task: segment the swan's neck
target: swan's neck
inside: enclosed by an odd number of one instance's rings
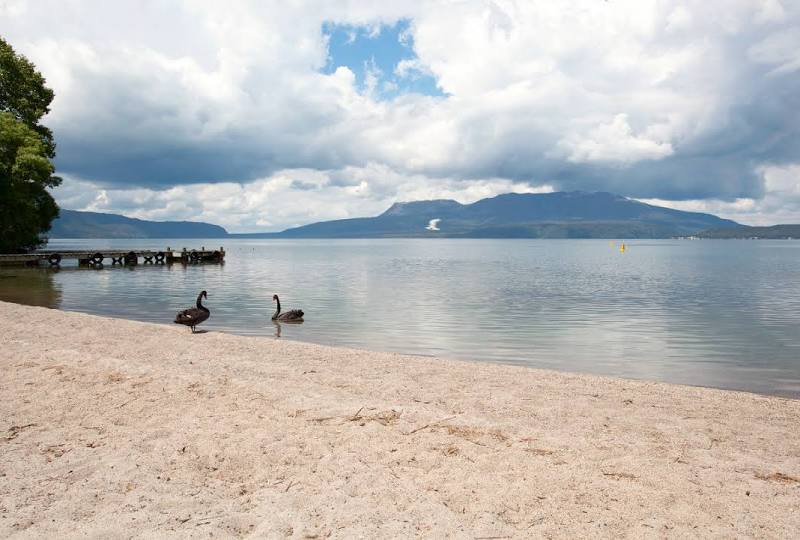
[[[198,295],[196,305],[196,306],[198,309],[205,310],[205,309],[201,302],[202,302],[202,294]]]
[[[276,300],[277,305],[276,310],[272,318],[274,319],[277,318],[281,311],[281,308],[280,301],[277,297]]]

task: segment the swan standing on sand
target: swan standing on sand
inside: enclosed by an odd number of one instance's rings
[[[182,324],[190,327],[192,332],[195,333],[195,326],[207,320],[210,315],[210,311],[201,304],[202,298],[207,298],[207,292],[204,290],[197,296],[196,307],[187,309],[178,313],[174,321],[177,324]]]
[[[275,312],[272,317],[272,321],[295,322],[299,322],[303,321],[304,312],[300,309],[296,309],[290,310],[284,313],[281,313],[281,306],[279,298],[277,294],[273,294],[273,301],[277,302],[277,308]]]

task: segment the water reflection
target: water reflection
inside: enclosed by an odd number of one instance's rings
[[[0,268],[0,300],[50,308],[57,308],[61,307],[62,294],[60,286],[56,284],[54,277],[60,271],[57,266],[53,268]]]
[[[279,338],[281,337],[282,325],[295,326],[299,326],[304,324],[304,320],[288,320],[284,321],[273,320],[271,321],[275,327],[274,337]]]

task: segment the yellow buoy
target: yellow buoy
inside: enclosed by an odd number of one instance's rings
[[[620,247],[620,252],[624,253],[626,249],[626,247],[624,243],[622,243]]]

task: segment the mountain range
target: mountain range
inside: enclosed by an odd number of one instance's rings
[[[159,222],[143,220],[112,214],[61,209],[59,218],[53,221],[51,229],[47,236],[51,238],[214,238],[227,237],[228,233],[223,227],[201,222],[171,221]]]
[[[471,204],[462,204],[452,200],[439,200],[396,203],[379,216],[320,222],[285,230],[279,233],[245,235],[251,237],[317,238],[424,237],[513,238],[665,238],[696,233],[708,229],[740,226],[736,222],[708,214],[681,211],[647,204],[610,193],[566,192],[527,194],[510,193],[480,200]]]
[[[62,210],[49,235],[53,238],[374,238],[401,237],[502,238],[664,238],[693,235],[710,229],[723,230],[743,227],[737,223],[709,214],[682,211],[651,205],[609,193],[556,192],[543,194],[527,194],[509,193],[467,204],[451,200],[437,200],[396,203],[378,216],[320,222],[271,233],[231,234],[220,226],[198,222],[152,222],[111,214]]]

